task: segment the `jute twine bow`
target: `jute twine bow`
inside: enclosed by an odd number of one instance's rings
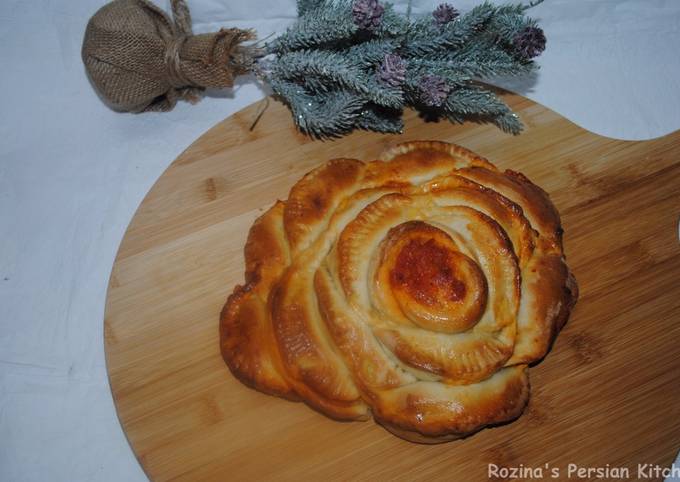
[[[185,0],[171,0],[173,20],[163,11],[147,0],[114,0],[100,9],[89,21],[83,42],[82,55],[88,75],[105,102],[116,110],[135,112],[172,110],[179,98],[196,102],[205,89],[232,87],[234,77],[250,72],[253,68],[254,60],[263,53],[255,46],[244,46],[242,42],[255,39],[255,31],[232,28],[223,29],[216,33],[193,35],[189,10]]]

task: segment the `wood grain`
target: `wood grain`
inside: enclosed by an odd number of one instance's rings
[[[680,213],[680,132],[646,142],[628,142],[600,137],[583,130],[553,112],[520,96],[505,96],[527,125],[525,134],[513,138],[490,126],[426,123],[409,112],[404,136],[394,136],[360,132],[334,142],[313,142],[294,131],[287,109],[273,102],[253,132],[248,130],[258,108],[252,105],[209,130],[172,164],[147,195],[127,230],[112,271],[106,306],[105,340],[109,377],[119,417],[134,451],[151,480],[487,480],[487,463],[505,466],[558,467],[566,479],[567,465],[629,467],[634,476],[638,462],[669,466],[680,446],[680,255],[677,226]],[[288,402],[248,389],[233,378],[218,353],[218,315],[226,297],[243,276],[243,246],[250,223],[278,198],[283,199],[299,176],[331,157],[374,158],[386,146],[413,139],[436,139],[458,143],[484,156],[501,167],[520,171],[548,191],[562,214],[567,257],[582,290],[575,312],[547,357],[531,369],[532,397],[525,414],[516,422],[484,431],[464,440],[432,447],[402,441],[371,422],[341,423],[330,420],[299,403]]]

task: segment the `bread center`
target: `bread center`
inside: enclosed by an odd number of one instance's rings
[[[386,297],[391,297],[404,315],[415,324],[434,331],[455,332],[466,330],[476,323],[484,310],[487,296],[487,284],[483,273],[476,262],[461,252],[450,235],[441,229],[420,221],[405,223],[390,230],[382,244],[382,259],[378,273],[381,289],[391,291]]]

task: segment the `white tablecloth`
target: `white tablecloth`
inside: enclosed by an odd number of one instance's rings
[[[232,91],[206,99],[194,107],[183,102],[171,113],[138,115],[116,114],[102,104],[87,81],[79,55],[86,20],[103,4],[103,0],[5,0],[0,6],[0,213],[0,481],[124,481],[145,480],[117,420],[108,384],[103,351],[102,323],[107,282],[116,251],[133,213],[152,184],[179,153],[213,124],[263,96],[261,90],[246,79]],[[532,10],[546,31],[549,46],[539,61],[542,68],[534,83],[503,84],[549,107],[587,129],[606,136],[642,140],[680,129],[680,0],[549,0]],[[296,16],[292,0],[190,0],[197,33],[231,25],[256,28],[262,36],[285,28]],[[414,2],[415,14],[433,8],[434,1]],[[464,12],[477,2],[469,0],[449,1]],[[159,4],[169,10],[168,0]]]

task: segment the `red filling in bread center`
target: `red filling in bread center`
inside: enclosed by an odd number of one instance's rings
[[[440,304],[443,300],[456,302],[464,299],[466,292],[465,283],[458,277],[448,249],[440,245],[433,239],[412,239],[403,246],[397,257],[395,265],[391,273],[391,281],[393,285],[401,287],[413,298],[421,303],[428,305]]]

